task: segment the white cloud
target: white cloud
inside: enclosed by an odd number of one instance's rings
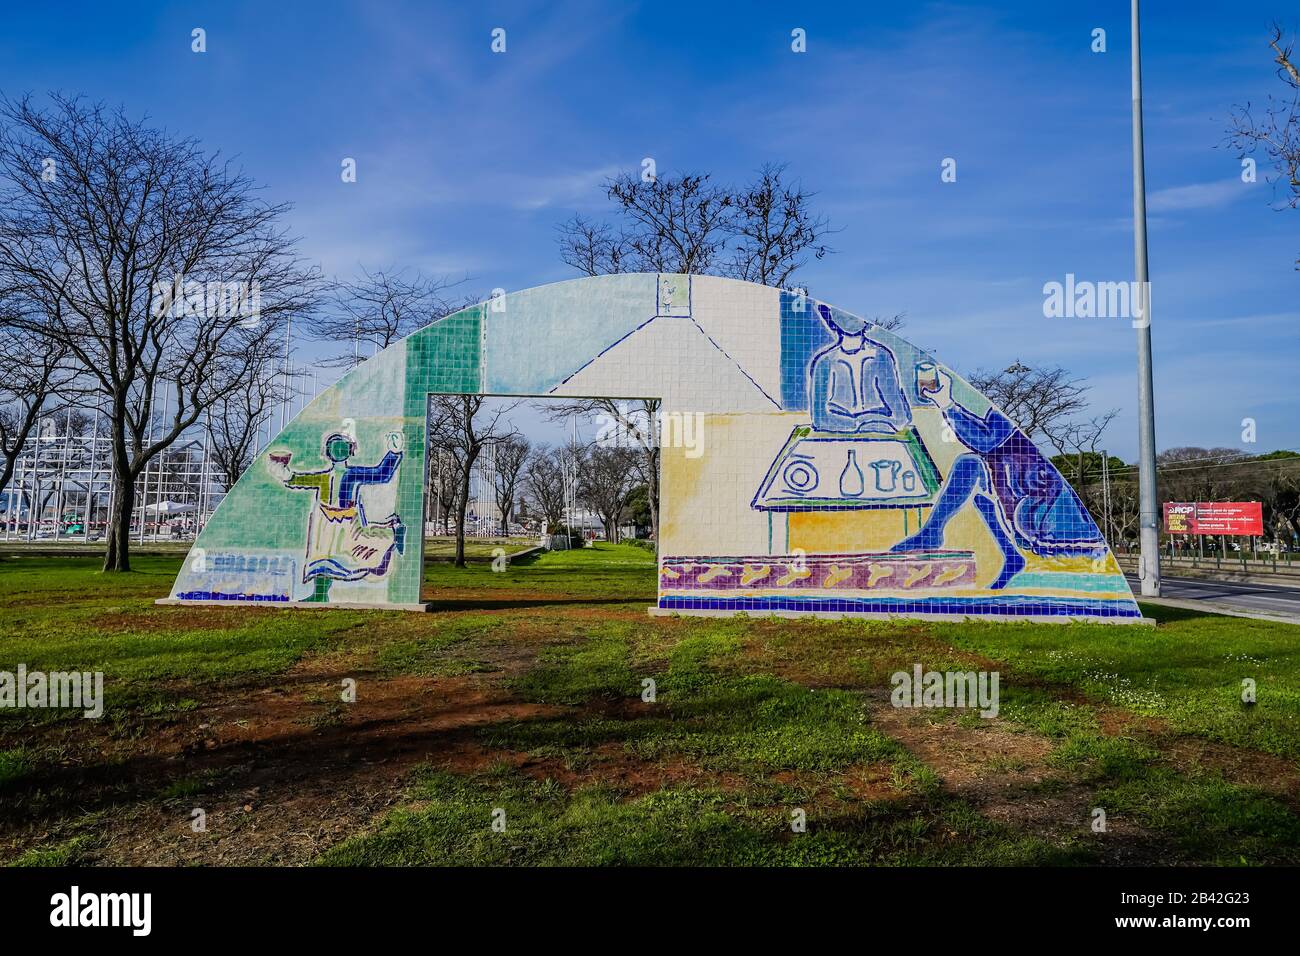
[[[1147,206],[1150,212],[1174,212],[1213,208],[1225,205],[1246,194],[1242,181],[1234,179],[1172,187],[1156,191],[1148,196]]]
[[[607,165],[603,167],[537,177],[507,177],[506,186],[516,195],[511,204],[517,208],[527,210],[536,210],[558,205],[601,205],[603,198],[602,186],[605,180],[628,168],[615,165]]]

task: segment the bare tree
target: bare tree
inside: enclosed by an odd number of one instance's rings
[[[1159,496],[1162,500],[1182,502],[1248,501],[1257,500],[1262,503],[1265,535],[1279,541],[1291,536],[1300,540],[1300,454],[1283,450],[1255,456],[1235,448],[1183,446],[1164,450],[1157,456]],[[1138,504],[1135,467],[1111,464],[1111,525],[1126,539],[1136,537]],[[1207,544],[1213,546],[1216,535],[1202,535]],[[1094,515],[1100,513],[1089,500]],[[1089,490],[1097,489],[1094,481]]]
[[[50,412],[60,390],[67,387],[75,375],[67,349],[45,336],[31,334],[24,329],[14,329],[4,314],[0,314],[0,454],[4,455],[0,467],[0,494],[8,487],[23,448],[42,415]]]
[[[447,534],[450,526],[450,518],[454,513],[460,487],[460,468],[455,455],[447,449],[431,446],[429,450],[428,478],[429,500],[435,511],[434,523],[438,533]]]
[[[995,404],[1033,440],[1042,448],[1045,444],[1055,450],[1054,461],[1084,501],[1089,467],[1094,463],[1100,468],[1102,438],[1119,411],[1115,409],[1090,414],[1089,387],[1083,379],[1072,378],[1069,372],[1059,366],[1032,368],[1018,362],[999,372],[978,371],[970,376],[971,384]]]
[[[680,176],[648,179],[625,172],[607,183],[607,194],[629,225],[620,235],[620,242],[638,271],[678,273],[709,273],[716,262],[732,231],[734,199],[730,192],[712,183],[708,174],[685,174]]]
[[[312,334],[316,340],[326,342],[352,342],[352,347],[324,360],[323,364],[350,369],[370,356],[362,354],[362,343],[379,352],[414,331],[462,307],[466,303],[449,297],[448,293],[463,281],[426,277],[417,272],[408,277],[404,270],[370,271],[363,268],[359,279],[350,281],[336,280],[330,285],[329,308],[321,311],[312,321]]]
[[[1031,368],[1017,361],[1007,369],[993,372],[978,370],[969,377],[970,383],[998,407],[1032,439],[1049,443],[1061,453],[1067,453],[1057,443],[1067,425],[1089,409],[1088,387],[1082,379],[1072,378],[1069,372],[1058,366]]]
[[[261,431],[271,417],[273,410],[286,398],[282,375],[278,375],[275,349],[263,348],[262,359],[248,379],[217,398],[207,412],[204,423],[208,434],[209,453],[215,463],[218,479],[223,491],[228,493],[253,460]]]
[[[1223,466],[1248,461],[1251,457],[1240,449],[1221,447],[1207,449],[1193,446],[1181,446],[1164,450],[1157,455],[1157,467],[1162,500],[1193,502],[1206,502],[1232,500],[1242,488],[1242,477],[1238,469]]]
[[[561,260],[584,275],[591,276],[622,273],[635,270],[628,267],[628,252],[619,236],[609,224],[594,222],[577,214],[558,226]]]
[[[535,447],[531,456],[527,459],[523,471],[523,486],[536,511],[541,514],[545,522],[544,531],[548,532],[559,525],[563,520],[566,504],[566,472],[563,460],[563,449],[550,448],[544,444]]]
[[[1300,456],[1292,452],[1280,451],[1259,457],[1258,461],[1273,462],[1267,467],[1268,475],[1262,493],[1262,498],[1271,523],[1271,528],[1275,540],[1282,540],[1284,533],[1289,533],[1293,540],[1300,541]]]
[[[786,285],[811,254],[819,259],[833,251],[825,241],[830,232],[826,218],[811,211],[813,194],[784,180],[785,164],[765,164],[754,182],[738,188],[716,185],[707,173],[645,178],[628,172],[606,181],[606,194],[615,206],[617,225],[576,216],[558,227],[561,260],[587,276],[640,271],[719,275],[779,286]]]
[[[1072,463],[1065,473],[1082,495],[1087,476],[1089,463],[1096,462],[1099,468],[1102,451],[1100,447],[1102,439],[1109,425],[1118,414],[1118,409],[1112,409],[1100,414],[1068,421],[1052,426],[1048,432],[1049,439],[1057,450],[1061,460]]]
[[[280,221],[289,207],[258,200],[252,180],[216,155],[203,154],[195,141],[176,137],[77,98],[54,95],[51,109],[41,109],[28,97],[0,102],[0,284],[44,307],[28,328],[66,346],[104,400],[111,427],[112,465],[116,491],[104,569],[129,571],[129,532],[137,478],[154,456],[174,443],[218,398],[250,379],[265,343],[289,317],[310,312],[318,276],[302,265]],[[150,429],[160,405],[167,409],[167,423],[157,434]]]
[[[1104,515],[1101,524],[1109,523],[1110,527],[1109,543],[1113,546],[1120,544],[1126,547],[1137,539],[1139,532],[1140,504],[1140,490],[1134,472],[1132,477],[1121,478],[1111,482],[1109,522]]]
[[[506,536],[509,532],[509,520],[514,510],[517,492],[520,486],[525,463],[529,455],[531,447],[530,442],[520,434],[515,434],[496,444],[493,457],[494,471],[494,494],[500,517],[501,535]]]
[[[593,445],[587,451],[577,490],[579,499],[601,518],[607,540],[612,543],[618,543],[620,525],[632,491],[636,485],[635,453],[631,449]]]
[[[485,447],[500,445],[519,434],[504,416],[519,404],[492,402],[489,396],[474,394],[449,394],[432,397],[429,418],[429,449],[442,449],[457,479],[457,493],[454,505],[456,525],[456,545],[455,566],[465,567],[465,523],[468,510],[474,466]]]
[[[572,416],[595,419],[598,444],[627,448],[633,452],[630,461],[637,477],[647,487],[647,498],[654,538],[658,538],[660,491],[660,440],[659,415],[662,402],[658,399],[637,399],[625,400],[602,398],[549,402],[544,412],[551,421],[561,421]]]
[[[815,194],[807,192],[798,184],[788,185],[783,180],[786,164],[769,164],[762,166],[755,182],[737,191],[733,201],[736,212],[733,225],[734,237],[730,274],[735,278],[781,288],[787,287],[793,274],[805,265],[809,253],[821,260],[832,250],[824,240],[829,232],[827,217],[812,213],[811,200]]]
[[[1283,189],[1282,208],[1300,208],[1300,68],[1296,65],[1293,51],[1295,42],[1287,39],[1281,27],[1274,23],[1269,43],[1284,90],[1280,96],[1269,94],[1267,104],[1260,115],[1255,115],[1249,102],[1233,108],[1225,142],[1243,158],[1261,149],[1274,168],[1269,181]],[[1300,259],[1296,267],[1300,269]]]

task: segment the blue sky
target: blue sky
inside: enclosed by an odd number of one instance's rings
[[[296,3],[76,4],[11,6],[0,34],[0,89],[9,95],[58,89],[116,103],[238,159],[271,197],[295,203],[290,222],[306,253],[331,274],[395,265],[468,277],[472,290],[518,289],[572,276],[557,256],[554,226],[574,213],[602,211],[601,179],[653,156],[660,171],[708,171],[724,181],[741,181],[765,161],[786,162],[838,228],[837,254],[809,265],[801,277],[815,296],[864,315],[908,313],[904,335],[962,371],[1025,363],[1059,363],[1092,382],[1096,406],[1123,409],[1107,437],[1110,450],[1131,459],[1136,446],[1134,333],[1127,319],[1044,319],[1042,284],[1073,274],[1084,280],[1132,279],[1128,3],[686,4],[656,3]],[[1231,105],[1281,91],[1266,43],[1271,19],[1300,27],[1290,3],[1147,2],[1143,38],[1158,444],[1235,445],[1257,451],[1300,446],[1300,398],[1295,385],[1300,211],[1274,211],[1268,183],[1242,184],[1237,156],[1220,145]],[[1258,445],[1241,446],[1241,420],[1258,422]],[[358,182],[340,182],[341,158],[357,159]],[[505,55],[489,50],[494,27],[508,31]],[[943,158],[957,159],[957,182],[939,181]],[[1091,53],[1091,30],[1107,30],[1107,53]],[[207,30],[207,53],[190,52],[194,27]],[[806,29],[808,52],[791,52],[790,32]]]

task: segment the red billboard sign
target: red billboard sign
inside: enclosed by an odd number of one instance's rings
[[[1261,502],[1226,502],[1188,503],[1166,502],[1164,506],[1165,529],[1168,533],[1258,536],[1263,534],[1262,507]]]

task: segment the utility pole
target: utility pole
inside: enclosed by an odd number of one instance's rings
[[[1139,0],[1131,0],[1132,80],[1132,113],[1134,224],[1136,275],[1141,313],[1137,322],[1139,417],[1140,579],[1142,596],[1160,596],[1160,559],[1158,541],[1158,516],[1151,336],[1151,299],[1148,273],[1139,18]]]

